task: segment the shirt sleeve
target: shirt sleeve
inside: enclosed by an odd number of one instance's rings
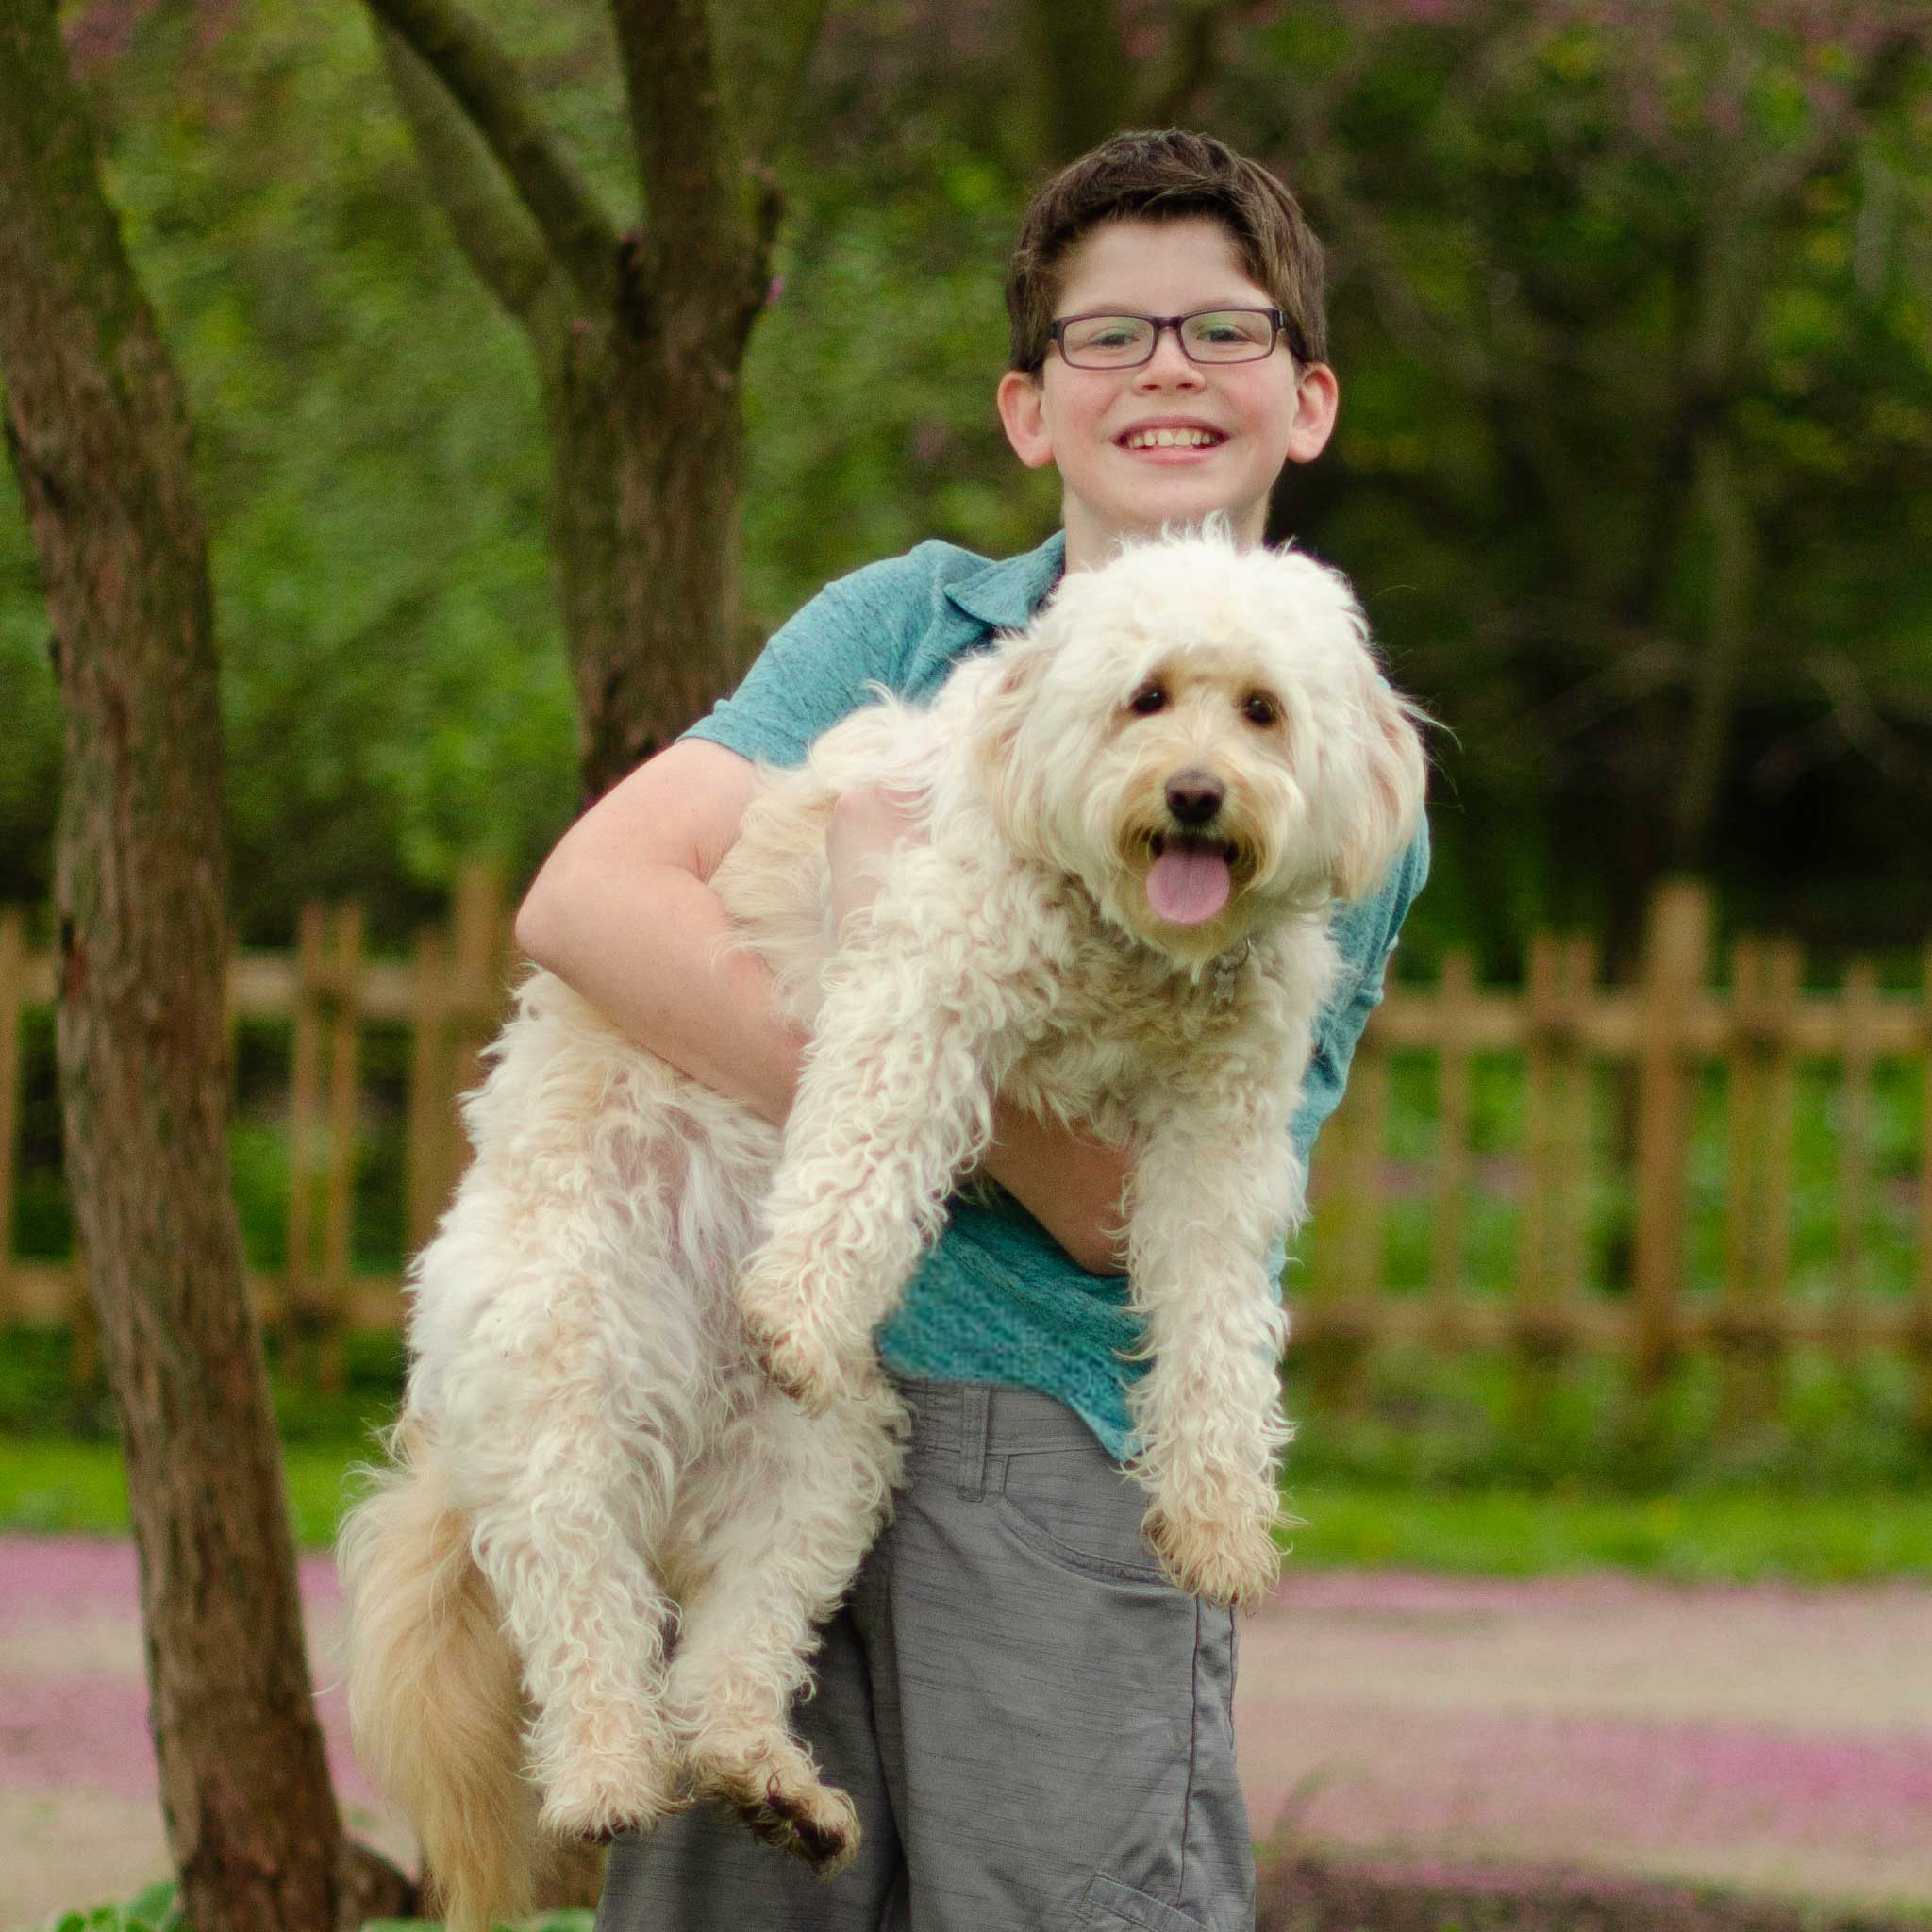
[[[736,691],[685,733],[778,766],[799,766],[815,739],[871,699],[871,685],[901,689],[908,615],[920,604],[919,558],[912,554],[868,566],[828,585],[772,636]]]
[[[1370,899],[1341,905],[1334,916],[1332,928],[1341,958],[1337,983],[1318,1020],[1300,1107],[1290,1130],[1305,1169],[1318,1130],[1341,1102],[1353,1055],[1373,1010],[1382,1001],[1387,968],[1407,912],[1427,879],[1431,857],[1426,819],[1410,846],[1395,865],[1381,890]]]

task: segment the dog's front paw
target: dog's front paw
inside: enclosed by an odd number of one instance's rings
[[[1213,1604],[1251,1609],[1273,1592],[1279,1580],[1279,1552],[1269,1528],[1259,1523],[1230,1524],[1221,1519],[1176,1514],[1156,1503],[1143,1519],[1142,1533],[1172,1580],[1180,1588]]]
[[[747,1308],[744,1320],[745,1340],[754,1362],[773,1384],[798,1403],[809,1415],[822,1416],[837,1406],[860,1401],[870,1392],[877,1373],[871,1359],[853,1363],[794,1327],[776,1325],[761,1310]]]
[[[699,1746],[691,1765],[694,1796],[718,1799],[737,1812],[757,1837],[800,1857],[822,1877],[829,1878],[851,1862],[859,1848],[860,1829],[855,1807],[845,1792],[822,1781],[808,1754],[788,1738],[740,1740],[727,1748]]]

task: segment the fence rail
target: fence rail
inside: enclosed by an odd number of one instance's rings
[[[1544,935],[1532,941],[1520,988],[1479,987],[1466,953],[1450,953],[1434,987],[1397,986],[1374,1015],[1319,1155],[1309,1263],[1293,1284],[1298,1345],[1314,1351],[1336,1400],[1350,1399],[1369,1351],[1394,1343],[1512,1348],[1533,1369],[1575,1349],[1624,1354],[1640,1386],[1658,1384],[1688,1350],[1718,1357],[1728,1411],[1743,1417],[1775,1400],[1775,1362],[1791,1346],[1900,1353],[1915,1362],[1920,1422],[1932,1429],[1932,953],[1917,993],[1883,992],[1869,962],[1854,961],[1838,990],[1804,991],[1799,952],[1790,941],[1740,939],[1715,987],[1709,899],[1699,886],[1676,881],[1654,899],[1639,982],[1604,988],[1590,940]],[[464,1156],[454,1099],[477,1077],[477,1053],[501,1020],[509,953],[499,885],[482,870],[464,876],[448,928],[425,930],[409,961],[365,958],[358,908],[307,908],[292,953],[238,955],[228,982],[232,1019],[289,1023],[287,1267],[253,1281],[264,1316],[325,1386],[340,1380],[344,1333],[400,1324],[399,1278],[358,1272],[352,1260],[362,1028],[375,1023],[408,1032],[401,1222],[409,1249],[428,1237]],[[11,1256],[25,1013],[54,999],[53,960],[26,951],[20,913],[0,913],[0,1321],[86,1324],[80,1267]],[[1824,1063],[1834,1078],[1835,1285],[1793,1290],[1794,1141],[1800,1082]],[[1910,1176],[1900,1177],[1895,1128],[1886,1194],[1895,1223],[1901,1185],[1911,1190],[1908,1278],[1874,1290],[1873,1231],[1881,1208],[1876,1083],[1897,1062],[1913,1069]],[[1497,1056],[1511,1063],[1521,1128],[1501,1179],[1476,1158],[1475,1071]],[[1391,1159],[1393,1069],[1419,1055],[1429,1066],[1430,1147],[1420,1162]],[[1709,1142],[1712,1108],[1720,1113],[1718,1265],[1692,1280],[1693,1145]],[[1501,1191],[1514,1201],[1513,1254],[1471,1282],[1471,1210]],[[1391,1217],[1426,1213],[1426,1270],[1410,1293],[1388,1291]],[[1622,1202],[1615,1242],[1592,1237],[1592,1201],[1613,1183]]]

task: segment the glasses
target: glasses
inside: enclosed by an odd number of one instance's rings
[[[1139,367],[1152,360],[1162,330],[1173,329],[1186,358],[1196,364],[1231,364],[1263,359],[1271,355],[1287,324],[1281,309],[1269,308],[1212,309],[1174,317],[1100,314],[1053,319],[1049,335],[1068,366],[1085,369],[1118,370]]]

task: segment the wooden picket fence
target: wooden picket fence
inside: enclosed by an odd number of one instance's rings
[[[456,1100],[479,1078],[479,1053],[505,1017],[511,952],[501,883],[493,872],[478,866],[459,879],[448,928],[424,928],[408,962],[365,957],[360,908],[305,907],[292,954],[242,952],[233,961],[228,987],[230,1020],[280,1020],[291,1025],[288,1123],[291,1180],[286,1203],[286,1267],[278,1275],[256,1274],[250,1282],[265,1323],[324,1388],[341,1384],[343,1339],[351,1329],[396,1330],[404,1315],[400,1277],[358,1272],[353,1265],[353,1197],[358,1125],[358,1045],[365,1022],[404,1025],[409,1037],[404,1190],[406,1241],[412,1252],[430,1236],[467,1155]],[[20,1020],[26,1007],[52,1005],[53,958],[25,953],[19,912],[0,912],[0,1328],[11,1324],[73,1326],[84,1341],[76,1357],[84,1371],[92,1365],[83,1265],[29,1261],[12,1255],[12,1202],[17,1170]]]
[[[1324,1133],[1317,1163],[1311,1264],[1291,1280],[1298,1346],[1315,1351],[1339,1399],[1347,1400],[1371,1350],[1400,1342],[1451,1350],[1505,1347],[1545,1366],[1572,1349],[1624,1355],[1640,1386],[1658,1384],[1688,1350],[1717,1356],[1739,1410],[1774,1401],[1775,1363],[1792,1346],[1823,1346],[1848,1357],[1886,1349],[1915,1361],[1921,1422],[1932,1428],[1932,955],[1919,993],[1881,993],[1871,964],[1855,961],[1835,991],[1804,991],[1798,949],[1787,941],[1739,940],[1724,988],[1713,987],[1710,901],[1701,886],[1676,881],[1656,894],[1638,983],[1601,987],[1590,940],[1542,935],[1532,943],[1522,987],[1478,987],[1466,954],[1450,953],[1435,986],[1392,988],[1359,1045],[1342,1108]],[[476,1079],[478,1051],[501,1020],[511,958],[500,884],[481,869],[464,876],[448,929],[424,931],[408,962],[365,957],[357,908],[307,908],[293,954],[240,954],[229,983],[233,1015],[291,1025],[286,1271],[254,1283],[264,1316],[326,1385],[340,1379],[345,1332],[399,1325],[399,1279],[358,1272],[352,1263],[359,1032],[368,1022],[406,1026],[410,1041],[404,1187],[406,1239],[413,1250],[435,1224],[464,1156],[454,1099]],[[25,951],[19,914],[0,914],[0,1323],[87,1324],[80,1269],[11,1257],[22,1012],[53,999],[52,960]],[[1472,1281],[1465,1250],[1469,1209],[1481,1186],[1472,1160],[1472,1069],[1478,1058],[1502,1055],[1521,1067],[1523,1132],[1508,1183],[1520,1205],[1512,1278]],[[1799,1071],[1822,1063],[1836,1069],[1837,1285],[1827,1293],[1792,1291],[1793,1122]],[[1419,1052],[1433,1069],[1434,1141],[1420,1179],[1429,1214],[1428,1278],[1418,1292],[1387,1291],[1391,1060]],[[1912,1278],[1881,1292],[1869,1282],[1875,1198],[1874,1074],[1892,1060],[1916,1067],[1919,1091]],[[1699,1081],[1713,1065],[1724,1074],[1724,1238],[1721,1279],[1699,1285],[1687,1263],[1692,1111]],[[1613,1279],[1590,1250],[1588,1201],[1607,1158],[1626,1163],[1630,1201],[1627,1266]],[[1620,1082],[1626,1155],[1602,1151],[1591,1129],[1608,1080]]]
[[[1680,880],[1661,887],[1649,908],[1641,978],[1627,988],[1599,987],[1591,941],[1546,935],[1533,940],[1521,989],[1478,989],[1466,954],[1450,953],[1435,989],[1393,989],[1362,1040],[1342,1106],[1325,1132],[1316,1163],[1315,1262],[1299,1295],[1299,1341],[1332,1357],[1331,1387],[1345,1396],[1368,1349],[1399,1341],[1443,1348],[1508,1347],[1533,1364],[1578,1348],[1624,1356],[1640,1387],[1657,1387],[1687,1351],[1714,1354],[1724,1369],[1726,1412],[1744,1420],[1774,1403],[1777,1361],[1793,1346],[1820,1346],[1845,1359],[1883,1349],[1915,1361],[1919,1424],[1932,1429],[1932,952],[1918,995],[1882,994],[1870,961],[1853,960],[1837,991],[1803,991],[1800,949],[1790,941],[1740,938],[1732,950],[1727,988],[1712,989],[1711,905],[1702,886]],[[1461,1252],[1471,1191],[1471,1062],[1498,1052],[1519,1058],[1524,1086],[1514,1275],[1471,1293]],[[1382,1293],[1391,1056],[1420,1049],[1434,1061],[1436,1120],[1428,1278],[1423,1293]],[[1791,1292],[1794,1110],[1801,1068],[1820,1061],[1837,1069],[1836,1284],[1826,1294]],[[1902,1291],[1875,1292],[1869,1282],[1874,1208],[1874,1074],[1887,1059],[1917,1064],[1919,1095],[1911,1275]],[[1607,1070],[1625,1081],[1630,1214],[1627,1271],[1620,1280],[1593,1279],[1586,1244],[1587,1201],[1601,1173],[1589,1129],[1599,1080]],[[1707,1290],[1687,1266],[1691,1113],[1704,1069],[1724,1070],[1724,1237],[1720,1278]]]

